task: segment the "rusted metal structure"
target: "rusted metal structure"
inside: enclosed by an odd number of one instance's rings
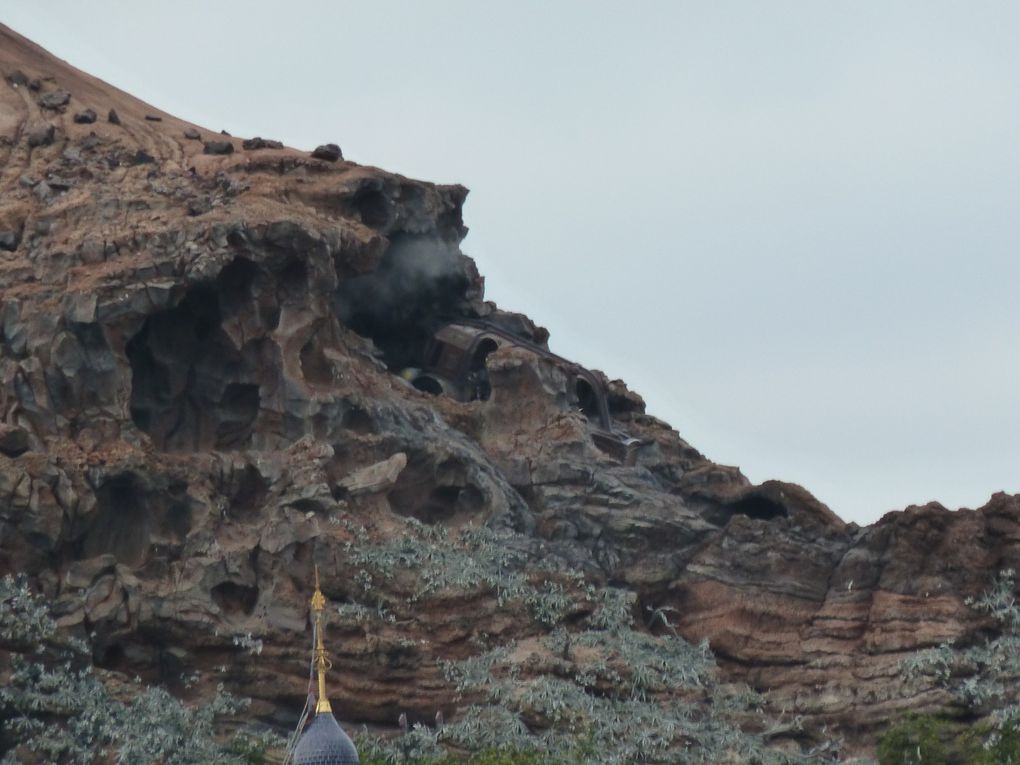
[[[406,369],[402,375],[418,389],[434,395],[446,395],[461,401],[487,400],[491,392],[485,360],[490,354],[503,347],[521,347],[553,363],[571,378],[572,404],[588,421],[593,441],[597,447],[625,464],[633,464],[641,441],[613,427],[608,401],[608,394],[602,381],[590,371],[579,365],[555,354],[538,344],[509,332],[490,322],[464,320],[442,326],[433,335],[426,349],[424,366],[420,369]]]

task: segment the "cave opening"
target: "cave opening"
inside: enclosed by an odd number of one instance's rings
[[[228,581],[214,586],[210,592],[213,601],[221,610],[225,614],[229,616],[251,616],[257,603],[259,592],[257,588],[243,585]]]
[[[484,402],[490,398],[492,390],[486,365],[487,358],[499,348],[498,342],[489,336],[479,342],[472,355],[470,366],[471,385],[473,397]]]
[[[125,648],[121,643],[114,643],[104,646],[94,643],[94,650],[93,659],[95,664],[107,670],[114,671],[124,671],[127,664]]]
[[[383,228],[390,222],[390,206],[385,194],[377,189],[362,187],[356,192],[351,201],[352,206],[364,225],[374,228]]]
[[[144,563],[150,546],[150,540],[154,525],[155,508],[146,502],[146,493],[137,476],[132,473],[126,473],[107,479],[95,492],[97,503],[95,514],[82,540],[81,553],[83,558],[87,559],[110,553],[121,563],[130,567],[139,567]]]
[[[582,414],[590,420],[598,421],[600,418],[600,413],[598,397],[595,389],[587,380],[582,377],[578,377],[575,381],[574,389],[577,405]]]
[[[255,263],[248,258],[237,257],[221,270],[216,280],[218,294],[217,298],[218,308],[221,306],[224,313],[233,314],[240,312],[245,306],[257,277],[259,270]]]
[[[160,528],[161,534],[166,538],[175,542],[182,541],[190,532],[192,525],[192,508],[190,502],[184,497],[180,497],[169,504],[162,516]],[[171,491],[171,496],[174,492],[182,496],[186,491],[186,487],[181,487],[177,492]]]
[[[302,346],[299,355],[300,366],[304,379],[312,385],[327,386],[331,385],[336,379],[336,370],[334,365],[327,356],[327,349],[335,344],[331,330],[323,321],[317,321],[314,330]]]
[[[269,491],[269,484],[254,464],[246,464],[243,468],[233,474],[231,484],[232,491],[228,494],[229,500],[228,517],[237,520],[245,520],[250,519],[256,515],[264,503]]]
[[[376,422],[371,413],[366,409],[357,405],[350,405],[348,409],[344,412],[342,419],[342,428],[357,434],[374,434],[378,432],[378,427]]]
[[[235,449],[248,445],[261,403],[257,374],[262,338],[252,338],[239,349],[232,338],[223,328],[224,314],[244,317],[258,274],[257,268],[244,258],[237,258],[220,273],[215,285],[194,285],[176,306],[149,316],[141,328],[127,343],[126,352],[132,371],[130,414],[135,425],[150,436],[157,448],[168,450]],[[271,305],[258,312],[265,322],[275,321]]]
[[[308,270],[305,262],[295,257],[290,257],[285,262],[282,267],[276,275],[276,284],[279,295],[284,302],[302,302],[307,299],[308,287]]]
[[[272,330],[278,326],[280,315],[280,302],[278,293],[285,294],[296,289],[291,285],[295,278],[288,274],[289,260],[276,278],[271,277],[266,271],[249,258],[238,256],[220,271],[214,282],[223,323],[239,322],[251,330]],[[301,269],[305,266],[299,263]]]
[[[741,514],[753,519],[768,521],[780,517],[788,517],[788,511],[782,504],[763,496],[753,494],[730,503],[729,508],[733,514]]]
[[[413,518],[425,524],[446,523],[469,518],[484,510],[485,496],[467,475],[464,465],[454,460],[449,460],[437,465],[428,457],[413,455],[387,496],[391,509],[399,515]]]
[[[348,280],[340,285],[335,295],[335,309],[340,320],[356,333],[370,339],[382,353],[388,368],[395,372],[410,367],[424,367],[426,349],[436,329],[443,324],[467,314],[467,294],[470,284],[463,257],[455,246],[429,237],[401,234],[393,236],[377,270]]]
[[[433,395],[440,395],[444,393],[444,389],[441,382],[431,375],[423,374],[416,377],[411,384],[418,390]]]

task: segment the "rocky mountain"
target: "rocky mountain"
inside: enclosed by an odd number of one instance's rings
[[[866,529],[845,523],[803,488],[778,481],[753,486],[737,469],[712,463],[623,385],[556,356],[546,330],[483,299],[484,280],[461,248],[466,188],[431,184],[352,162],[328,144],[309,154],[260,137],[243,140],[179,120],[63,63],[12,31],[0,26],[0,565],[0,574],[21,573],[50,604],[61,626],[86,639],[96,666],[195,698],[219,683],[253,701],[253,717],[286,728],[293,725],[306,693],[309,585],[317,562],[326,596],[341,609],[333,628],[334,710],[347,724],[393,727],[402,711],[415,721],[459,714],[456,689],[438,663],[474,656],[482,645],[532,645],[558,628],[569,633],[593,613],[582,587],[625,592],[636,628],[654,636],[673,628],[692,643],[706,638],[726,677],[764,692],[772,715],[804,720],[788,737],[803,744],[841,736],[850,751],[868,752],[889,720],[949,702],[942,690],[904,685],[900,662],[918,650],[951,639],[973,642],[990,626],[963,602],[1020,560],[1020,497],[997,494],[981,509],[952,512],[936,504],[893,512]],[[536,591],[563,594],[554,619],[510,596],[486,574],[450,573],[474,563],[466,531],[499,534]],[[444,538],[461,556],[436,563],[406,540]],[[356,608],[375,613],[370,620],[348,618]],[[261,646],[254,658],[238,644]]]

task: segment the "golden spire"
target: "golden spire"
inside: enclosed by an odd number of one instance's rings
[[[315,635],[314,663],[318,677],[318,698],[316,708],[316,714],[332,711],[330,703],[326,695],[325,682],[325,674],[332,665],[327,657],[323,636],[323,613],[326,604],[326,600],[320,589],[318,566],[315,564],[315,591],[311,600],[311,607],[313,612]]]

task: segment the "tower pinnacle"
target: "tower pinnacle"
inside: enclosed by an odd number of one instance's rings
[[[316,708],[316,715],[324,712],[331,713],[332,709],[326,693],[325,678],[326,672],[333,666],[327,657],[324,642],[323,614],[326,604],[326,600],[320,589],[319,573],[317,563],[315,569],[315,590],[311,599],[311,606],[315,622],[314,626],[315,634],[314,662],[318,680],[318,696]]]

